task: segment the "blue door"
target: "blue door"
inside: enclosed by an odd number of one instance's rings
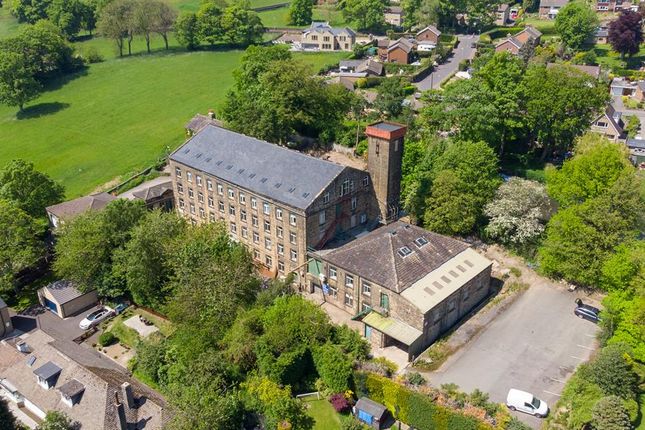
[[[364,422],[369,425],[371,425],[373,420],[373,416],[366,412],[362,410],[359,410],[358,413],[358,419]]]
[[[371,339],[372,329],[372,327],[367,325],[365,325],[364,332],[364,337],[367,339]]]
[[[49,300],[45,298],[44,297],[45,306],[50,310],[55,313],[58,313],[58,309],[56,304]]]

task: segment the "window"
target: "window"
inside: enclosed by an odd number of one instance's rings
[[[357,206],[357,198],[355,197],[354,196],[351,200],[351,210],[355,210]]]
[[[323,41],[328,42],[330,41],[330,37],[328,36],[323,36]]]
[[[191,172],[187,172],[187,178],[188,182],[191,182],[192,184],[192,174]]]
[[[318,36],[316,35],[312,35],[311,38],[312,41],[316,41],[318,40]]]
[[[389,298],[387,294],[383,293],[381,293],[380,298],[380,307],[384,309],[389,310]]]
[[[326,220],[326,213],[324,210],[319,213],[319,225],[321,225],[325,224]]]
[[[279,255],[284,255],[284,245],[280,243],[278,243],[277,246],[277,250]]]
[[[270,250],[272,249],[272,244],[271,239],[267,238],[265,238],[265,249]]]
[[[296,244],[296,233],[292,231],[290,233],[290,243],[295,244]]]
[[[253,227],[257,227],[259,226],[258,217],[256,215],[252,215],[252,225]]]
[[[397,250],[398,255],[404,258],[411,254],[412,252],[407,246],[403,246]]]
[[[448,312],[451,312],[455,310],[456,306],[455,300],[453,299],[454,300],[450,300],[448,304]]]
[[[345,297],[344,304],[347,306],[353,306],[353,295],[349,294],[350,293],[345,293]]]
[[[258,250],[254,250],[253,252],[253,256],[255,260],[260,260],[260,252]]]
[[[228,189],[228,196],[230,199],[234,199],[235,197],[235,193],[233,189],[229,188]]]
[[[192,203],[190,203],[190,213],[195,214],[195,205]]]
[[[470,293],[469,289],[464,289],[462,294],[463,296],[463,301],[467,301],[469,299]]]
[[[230,225],[230,229],[231,233],[236,234],[237,234],[237,227],[235,223],[231,223]]]
[[[420,248],[428,243],[428,240],[424,237],[420,237],[414,240],[415,244]]]
[[[278,270],[280,273],[284,273],[285,269],[284,262],[280,261],[278,261]]]
[[[369,176],[365,176],[362,181],[362,185],[364,186],[368,186],[369,184]]]
[[[223,213],[225,209],[225,206],[223,201],[218,201],[218,208],[221,213]]]
[[[264,223],[264,231],[266,232],[270,232],[271,230],[271,225],[269,221],[265,220]]]
[[[369,296],[370,296],[371,292],[371,284],[367,283],[368,282],[363,282],[362,285],[362,291],[364,295]]]
[[[342,196],[348,193],[349,193],[350,186],[350,182],[349,180],[345,180],[341,185],[340,192],[340,196]]]
[[[276,230],[277,237],[279,238],[283,238],[283,228],[279,226],[278,226]]]
[[[235,208],[234,206],[230,205],[229,206],[229,215],[234,216],[235,216],[236,213]]]
[[[217,191],[219,195],[223,195],[223,186],[221,184],[217,184]]]
[[[329,192],[326,192],[323,196],[323,203],[328,203],[330,199],[330,197]]]
[[[246,197],[244,193],[240,192],[239,193],[239,200],[240,204],[245,204],[246,200]]]
[[[259,243],[259,233],[255,231],[253,233],[253,242],[255,243]]]
[[[263,202],[263,213],[267,215],[271,214],[270,213],[270,207],[269,203],[265,202]]]
[[[434,313],[433,324],[437,324],[441,319],[441,313],[438,311]]]
[[[213,189],[213,184],[211,179],[207,179],[207,189],[210,191],[214,190]]]
[[[177,187],[178,191],[179,194],[183,194],[184,190],[183,189],[183,184],[179,183],[177,183]]]
[[[292,213],[290,213],[289,220],[290,220],[290,224],[295,226],[296,224],[296,215]]]
[[[246,210],[242,209],[240,211],[240,217],[241,221],[246,222],[247,220],[247,215]]]
[[[400,141],[401,141],[400,139],[396,139],[394,142],[394,152],[398,152],[399,150]]]
[[[215,213],[211,212],[209,212],[209,218],[210,222],[215,222],[216,220],[216,218]]]
[[[253,197],[251,199],[251,206],[253,209],[257,209],[257,199]]]
[[[598,121],[596,125],[599,127],[604,128],[608,127],[607,126],[607,123],[602,121]]]
[[[248,236],[248,231],[247,227],[243,226],[242,226],[241,230],[241,234],[243,238],[247,238]]]
[[[209,196],[208,197],[208,206],[212,208],[214,207],[214,201],[213,197]]]
[[[293,262],[297,261],[298,255],[297,251],[292,249],[290,253],[290,257]]]
[[[354,281],[353,276],[345,274],[345,286],[349,288],[353,288],[354,286]]]
[[[337,288],[334,286],[330,286],[330,291],[329,295],[334,298],[337,298]]]
[[[192,188],[189,188],[188,190],[188,194],[189,198],[193,198],[194,197],[194,193]]]
[[[201,218],[205,218],[205,212],[204,208],[200,207],[199,209],[199,213]]]
[[[361,311],[364,312],[371,310],[371,306],[369,304],[363,303],[362,303],[361,307]]]
[[[185,205],[184,200],[180,198],[179,201],[179,208],[183,210],[183,209]]]
[[[180,168],[178,167],[177,166],[175,170],[176,176],[177,178],[181,178],[182,177],[182,173]]]
[[[276,219],[281,220],[283,219],[283,213],[282,209],[278,208],[276,208]]]
[[[198,201],[199,203],[203,203],[204,201],[204,197],[202,192],[198,192]]]
[[[335,267],[331,266],[329,268],[329,278],[332,280],[336,280],[337,278],[337,271]]]
[[[201,187],[202,185],[202,177],[200,175],[196,175],[196,181],[197,185]]]
[[[272,266],[272,260],[271,256],[268,256],[268,254],[265,258],[265,263],[267,267],[271,268]]]
[[[361,224],[365,224],[367,221],[367,215],[363,213],[363,214],[360,215],[360,222]]]

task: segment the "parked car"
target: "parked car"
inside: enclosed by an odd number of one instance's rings
[[[600,310],[597,308],[590,305],[579,302],[574,310],[574,314],[580,318],[589,320],[595,323],[600,322]]]
[[[118,315],[122,313],[129,305],[128,303],[118,303],[114,308],[115,315]]]
[[[547,416],[549,409],[547,404],[543,401],[537,398],[531,394],[517,389],[510,389],[507,396],[506,404],[509,409],[513,411],[521,411],[535,416],[539,418],[542,418]]]
[[[89,314],[79,323],[79,327],[84,330],[86,330],[115,315],[114,310],[106,307],[103,307]]]

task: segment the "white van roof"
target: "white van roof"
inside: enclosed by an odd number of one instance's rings
[[[507,396],[507,403],[512,404],[518,402],[524,402],[531,403],[534,397],[533,395],[527,392],[516,389],[510,389]]]

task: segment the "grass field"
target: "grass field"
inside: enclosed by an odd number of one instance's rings
[[[327,21],[333,26],[341,27],[351,25],[344,18],[341,12],[336,9],[334,5],[320,5],[313,8],[313,21]],[[299,27],[289,25],[288,18],[289,7],[284,7],[282,8],[260,12],[259,15],[265,27],[288,27],[297,28]],[[270,1],[275,2],[275,0]]]
[[[307,397],[302,399],[307,406],[307,414],[313,418],[314,418],[315,422],[313,430],[338,430],[341,426],[341,420],[340,415],[336,412],[331,404],[325,399],[317,400],[315,396],[311,397]]]
[[[619,54],[611,49],[610,45],[603,45],[601,44],[594,47],[594,51],[596,54],[598,63],[606,69],[609,68],[615,73],[624,73],[628,70],[638,70],[641,66],[645,65],[645,47],[641,47],[640,51],[632,57],[626,57],[625,61],[621,60]]]
[[[14,17],[10,14],[10,10],[8,2],[6,4],[3,2],[3,7],[0,8],[0,39],[4,38],[9,37],[15,34],[20,25]]]
[[[555,20],[541,19],[535,16],[528,16],[524,18],[523,23],[526,25],[530,25],[542,32],[544,37],[547,38],[558,36],[555,30]]]

